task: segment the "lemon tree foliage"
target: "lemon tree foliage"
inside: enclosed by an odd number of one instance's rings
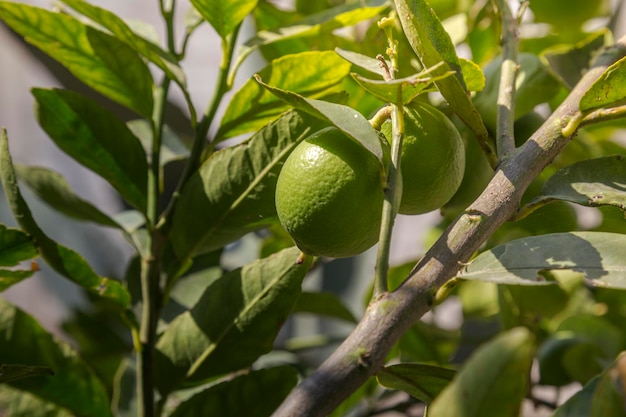
[[[0,415],[23,416],[323,416],[367,415],[427,408],[429,416],[518,417],[532,405],[555,417],[625,415],[626,259],[625,40],[613,38],[620,31],[611,2],[538,0],[528,2],[437,0],[296,0],[279,3],[267,0],[153,1],[165,29],[159,39],[126,18],[85,0],[63,0],[53,10],[0,0],[0,21],[28,44],[65,68],[60,85],[84,85],[82,90],[33,87],[33,120],[61,151],[110,185],[125,208],[115,214],[81,197],[55,167],[26,166],[11,154],[25,133],[0,131],[0,180],[14,223],[0,226],[0,292],[51,270],[86,292],[86,308],[75,309],[63,324],[63,341],[33,316],[30,307],[0,300]],[[35,199],[75,221],[122,234],[132,254],[122,278],[97,270],[80,254],[89,248],[71,248],[56,241],[34,205]],[[187,77],[188,44],[195,41],[203,24],[221,41],[219,51],[205,51],[217,69],[212,98],[204,107],[194,96],[197,81]],[[431,213],[434,224],[413,230],[399,227],[401,216]],[[569,400],[536,389],[540,386],[566,387],[578,383],[578,390]],[[447,305],[459,307],[459,322],[444,328],[438,318]],[[421,238],[426,248],[406,247],[394,232]],[[430,309],[436,320],[418,320]],[[31,306],[50,302],[36,298]]]

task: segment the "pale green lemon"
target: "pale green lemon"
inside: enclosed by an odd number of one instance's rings
[[[338,258],[356,255],[373,246],[378,240],[384,195],[379,162],[371,153],[335,128],[327,128],[306,139],[295,148],[284,163],[277,182],[276,193],[276,208],[280,222],[303,252],[312,255]]]
[[[451,121],[441,112],[430,105],[422,103],[415,103],[405,109],[404,119],[405,131],[402,148],[401,167],[403,182],[403,189],[399,212],[403,214],[420,214],[432,211],[442,207],[455,193],[462,182],[465,166],[465,154],[463,142],[458,131]],[[391,122],[387,121],[383,125],[381,130],[388,139],[392,140]]]

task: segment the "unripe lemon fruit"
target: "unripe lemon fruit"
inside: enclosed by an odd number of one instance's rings
[[[379,162],[374,155],[335,128],[326,128],[306,139],[295,148],[285,162],[279,175],[276,188],[276,207],[279,221],[302,251],[307,254],[337,258],[353,256],[367,250],[378,241],[384,195]]]
[[[441,112],[435,108],[427,104],[416,102],[410,107],[404,107],[404,130],[401,161],[401,170],[403,182],[403,189],[399,212],[403,214],[420,214],[432,211],[442,207],[445,203],[449,201],[458,189],[462,181],[465,167],[465,154],[463,142],[458,131],[451,121]],[[386,121],[381,129],[388,140],[392,140],[391,121]]]

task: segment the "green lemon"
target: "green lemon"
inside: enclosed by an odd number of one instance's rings
[[[285,162],[279,175],[276,188],[276,205],[279,221],[303,252],[312,255],[338,258],[356,255],[373,246],[378,241],[384,195],[379,162],[374,155],[335,128],[326,128],[306,139],[295,148]]]
[[[403,189],[399,212],[403,214],[420,214],[432,211],[442,207],[455,193],[462,182],[465,166],[465,154],[463,142],[458,131],[451,121],[442,112],[427,104],[417,102],[406,108],[404,116],[405,132],[403,140],[401,163],[401,170],[403,181]],[[392,139],[391,122],[387,120],[380,129],[388,139]]]

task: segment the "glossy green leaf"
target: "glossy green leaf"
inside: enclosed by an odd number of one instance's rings
[[[107,298],[122,307],[127,307],[130,302],[130,295],[120,282],[97,275],[82,256],[71,249],[57,243],[48,237],[38,226],[19,189],[13,163],[9,151],[6,130],[1,130],[0,135],[0,175],[9,206],[21,228],[31,236],[45,261],[58,273],[95,294]]]
[[[195,306],[175,319],[159,337],[156,356],[156,382],[161,392],[169,392],[182,384],[198,384],[207,378],[238,370],[249,366],[261,355],[271,350],[274,339],[281,325],[291,311],[300,293],[301,282],[309,267],[311,259],[301,264],[296,263],[300,251],[294,247],[254,262],[218,278],[207,288]]]
[[[561,200],[592,207],[606,205],[615,206],[626,212],[626,158],[622,155],[616,155],[584,160],[559,170],[544,183],[540,196],[529,203],[531,206],[535,204],[544,204],[548,201]]]
[[[341,90],[340,81],[349,75],[350,65],[333,51],[313,51],[283,56],[273,61],[257,74],[272,86],[314,98],[318,98]],[[216,137],[217,141],[259,129],[286,111],[288,107],[284,102],[258,84],[254,79],[250,79],[235,93],[226,110]]]
[[[23,182],[41,199],[53,208],[69,217],[79,220],[87,221],[91,221],[104,226],[110,227],[121,228],[114,220],[87,201],[81,198],[72,191],[70,186],[62,175],[52,170],[42,167],[29,167],[21,165],[16,165],[15,169],[19,180]]]
[[[79,162],[105,179],[131,204],[145,213],[147,196],[147,162],[145,153],[139,141],[121,120],[92,100],[77,93],[66,90],[50,89],[33,89],[33,94],[37,102],[37,116],[40,124],[59,148]]]
[[[8,385],[4,385],[0,391],[0,410],[4,415],[14,417],[75,417],[72,413],[53,404],[37,397],[25,391],[18,390]]]
[[[298,94],[275,87],[267,84],[257,75],[255,77],[258,83],[268,90],[277,97],[299,110],[301,110],[319,119],[327,122],[337,127],[349,137],[366,148],[370,152],[383,164],[385,152],[379,134],[362,114],[348,106],[315,99],[308,99]]]
[[[298,299],[294,309],[294,313],[309,313],[327,317],[334,318],[354,323],[358,322],[352,313],[341,301],[335,294],[326,292],[303,292]]]
[[[59,62],[78,78],[93,89],[148,118],[152,117],[153,98],[152,94],[153,82],[151,74],[146,64],[127,44],[113,37],[81,23],[76,19],[65,14],[56,13],[23,4],[0,2],[0,18],[29,42]]]
[[[300,116],[297,112],[292,111],[259,131],[249,140],[238,145],[220,150],[211,155],[191,178],[182,190],[173,219],[172,244],[178,257],[182,260],[218,249],[252,231],[266,226],[276,218],[274,199],[276,181],[284,160],[295,146],[316,130],[312,127],[316,121],[312,118]]]
[[[453,378],[456,372],[453,370],[436,366],[421,364],[402,363],[381,368],[377,373],[377,379],[380,384],[387,388],[404,391],[423,402],[429,404],[437,397]]]
[[[209,22],[221,38],[225,38],[232,33],[235,29],[252,10],[256,7],[258,0],[190,0],[193,6],[207,22]]]
[[[626,288],[626,262],[623,251],[626,244],[626,235],[614,233],[594,232],[573,232],[569,233],[556,233],[519,239],[496,247],[479,255],[459,274],[459,278],[501,283],[506,284],[539,285],[555,283],[555,281],[548,281],[541,275],[541,271],[563,269],[583,272],[589,285],[614,288]]]
[[[618,104],[622,104],[626,98],[626,56],[608,67],[604,72],[581,97],[579,104],[579,110],[582,112],[588,112],[600,108],[608,108]]]
[[[51,367],[43,366],[15,365],[2,363],[4,364],[0,364],[0,384],[36,376],[45,375],[55,375]]]
[[[68,344],[56,340],[29,315],[0,299],[0,341],[0,356],[4,363],[44,367],[51,368],[55,375],[41,375],[9,382],[12,387],[28,392],[43,400],[64,408],[76,415],[99,417],[111,417],[108,395],[104,386],[77,354]]]
[[[269,417],[280,404],[297,382],[297,372],[294,367],[282,366],[253,371],[224,382],[214,385],[209,388],[198,393],[180,404],[170,416],[175,417],[197,417],[212,416],[235,417],[240,416]]]
[[[443,62],[443,64],[431,75],[436,76],[452,71],[456,72],[454,76],[444,78],[435,82],[440,92],[449,104],[452,109],[458,116],[478,137],[487,138],[488,134],[481,117],[471,101],[463,76],[461,64],[458,58],[452,41],[434,12],[430,7],[426,0],[395,0],[396,7],[401,24],[408,41],[419,58],[424,67],[429,68]]]
[[[131,48],[159,67],[169,78],[173,80],[183,88],[186,84],[186,78],[182,70],[177,64],[176,59],[157,45],[147,40],[134,32],[130,26],[122,19],[110,11],[91,4],[83,0],[62,0],[66,5],[104,27],[113,33],[115,37],[124,42]]]
[[[534,342],[532,334],[525,328],[517,328],[501,334],[480,348],[473,354],[453,380],[434,401],[429,408],[429,417],[518,417],[520,412],[521,404],[527,392],[529,374],[534,351]]]

